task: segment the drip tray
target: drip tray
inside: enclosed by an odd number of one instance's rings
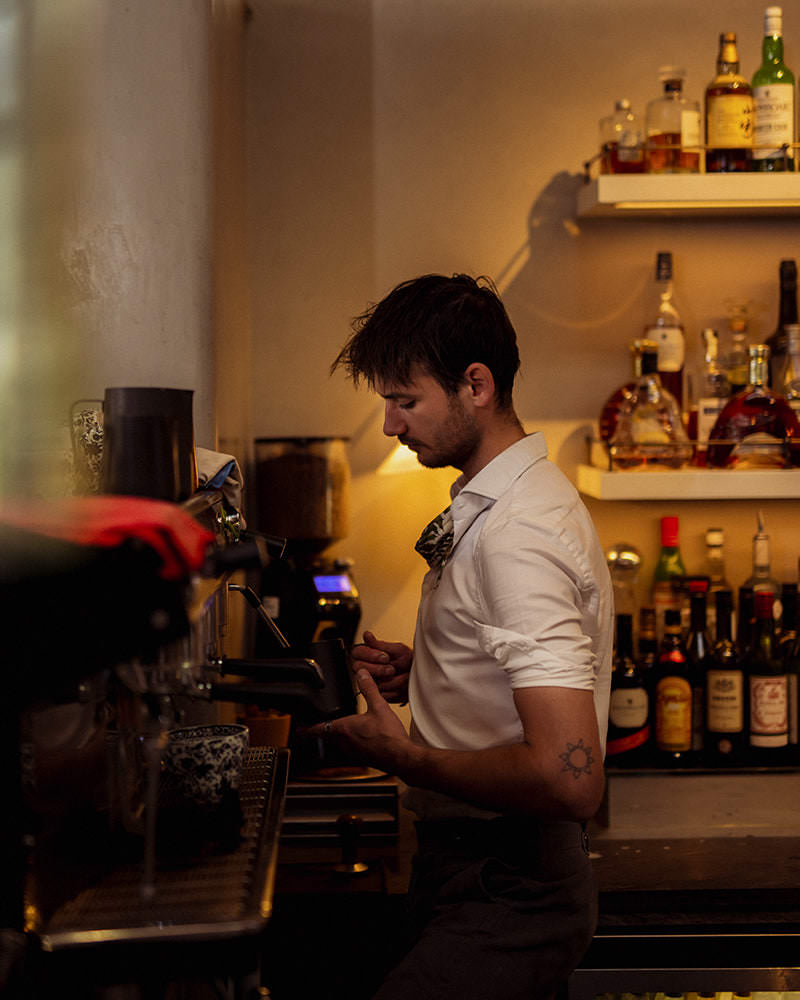
[[[265,746],[248,751],[242,775],[240,799],[244,822],[240,842],[234,849],[208,855],[194,864],[157,866],[154,895],[150,900],[141,897],[142,871],[140,863],[120,864],[62,904],[43,925],[28,928],[37,934],[44,951],[114,942],[163,942],[165,938],[189,941],[213,940],[261,931],[270,915],[279,830],[288,768],[288,752]]]
[[[378,772],[371,771],[356,775],[346,773],[337,778],[334,772],[316,781],[313,774],[301,780],[293,780],[288,783],[281,839],[339,840],[337,821],[341,815],[355,815],[361,817],[360,838],[396,837],[398,830],[398,806],[399,796],[397,779]]]

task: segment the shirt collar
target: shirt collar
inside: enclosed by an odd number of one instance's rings
[[[451,499],[455,500],[458,496],[472,494],[495,501],[531,466],[547,457],[546,441],[542,432],[535,432],[526,436],[508,447],[493,459],[469,480],[465,482],[463,474],[452,485],[450,491]]]

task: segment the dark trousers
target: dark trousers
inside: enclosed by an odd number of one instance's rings
[[[409,893],[410,948],[374,996],[377,1000],[546,1000],[561,988],[590,943],[597,922],[596,891],[584,830],[577,822],[541,822],[507,817],[490,820],[451,820],[417,823],[418,846]]]

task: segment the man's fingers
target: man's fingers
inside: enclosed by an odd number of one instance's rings
[[[366,669],[361,669],[357,672],[356,677],[359,688],[365,699],[368,709],[372,709],[385,702],[374,680],[370,674]]]

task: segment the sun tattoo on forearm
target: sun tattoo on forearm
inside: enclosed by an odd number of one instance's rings
[[[561,771],[571,771],[574,779],[578,779],[581,774],[592,774],[591,766],[594,762],[591,748],[584,746],[582,737],[576,744],[568,742],[566,751],[560,754],[559,758],[564,761],[564,766]]]

